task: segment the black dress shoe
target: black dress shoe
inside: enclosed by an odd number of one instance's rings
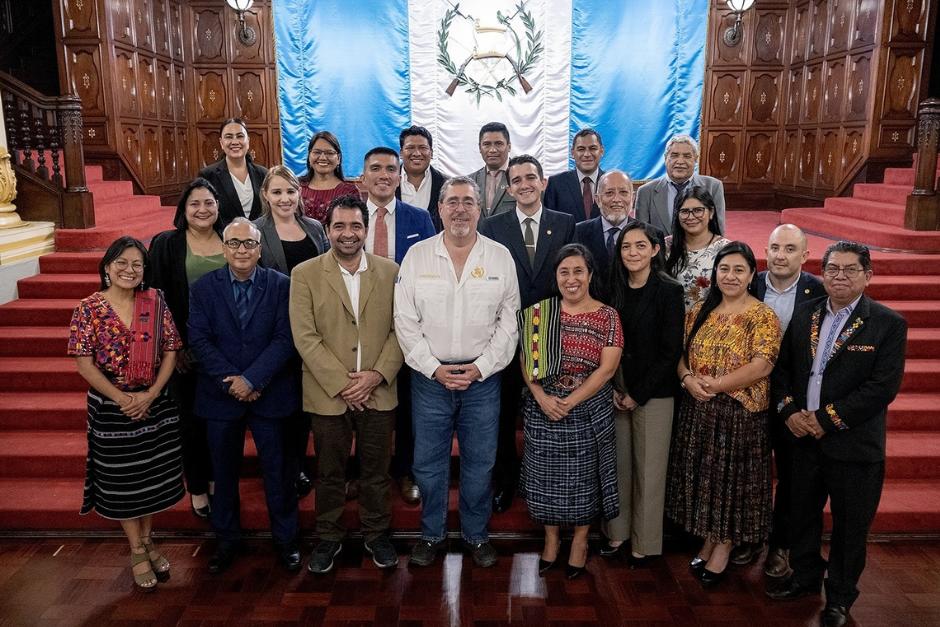
[[[494,493],[493,500],[493,513],[502,513],[508,510],[512,504],[515,490],[512,488],[500,488]]]
[[[552,561],[547,561],[540,558],[538,561],[538,574],[541,576],[548,572],[550,570],[554,568],[557,563],[557,556],[556,559]]]
[[[276,547],[277,557],[280,564],[289,572],[298,572],[301,567],[301,555],[299,550],[296,545],[284,545]]]
[[[621,556],[626,549],[628,543],[623,542],[615,547],[612,546],[608,543],[604,543],[599,550],[599,554],[603,557],[608,558],[613,558]]]
[[[628,553],[626,559],[628,564],[631,569],[645,568],[651,563],[656,560],[659,556],[655,555],[648,555],[640,557],[635,556],[631,553]]]
[[[200,507],[196,507],[192,500],[192,495],[191,497],[191,510],[194,515],[199,518],[206,519],[208,518],[211,512],[211,507],[209,502],[205,505]]]
[[[698,576],[700,572],[704,569],[707,562],[708,561],[698,556],[695,556],[689,563],[689,569],[694,575]]]
[[[222,573],[232,566],[239,552],[236,546],[230,545],[219,545],[214,554],[208,559],[208,571],[212,574],[218,574]]]
[[[302,471],[298,476],[295,482],[295,489],[299,500],[310,494],[313,488],[313,483],[309,477]]]
[[[718,585],[725,577],[727,572],[727,566],[721,573],[716,573],[706,568],[708,567],[703,567],[699,574],[699,580],[702,586],[707,588]]]
[[[820,593],[821,584],[805,585],[798,582],[791,576],[783,581],[779,586],[768,588],[765,593],[770,598],[774,600],[791,600],[806,596],[816,595]]]
[[[827,605],[821,615],[821,624],[825,627],[841,627],[846,624],[848,617],[848,611],[844,606],[836,605]]]

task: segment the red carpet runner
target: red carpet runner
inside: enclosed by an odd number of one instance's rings
[[[79,517],[85,450],[84,384],[65,352],[68,320],[76,301],[98,288],[97,265],[102,249],[120,234],[129,233],[146,240],[158,231],[170,228],[174,209],[161,206],[155,197],[132,196],[129,183],[102,181],[100,169],[88,167],[89,185],[95,196],[98,227],[89,231],[61,230],[56,234],[60,252],[40,258],[41,274],[18,282],[20,300],[0,306],[0,530],[116,530],[114,523],[92,515]],[[910,326],[906,372],[902,392],[889,411],[887,480],[874,531],[882,533],[940,533],[940,334],[940,256],[874,252],[875,275],[868,293],[905,315]],[[268,529],[254,448],[250,440],[246,445],[245,479],[242,490],[243,525],[250,529]],[[747,241],[762,258],[767,237],[780,216],[769,212],[731,212],[728,217],[730,237]],[[841,231],[842,218],[830,228],[803,226],[817,232],[842,233],[870,242],[895,231],[871,222],[888,214],[879,210],[871,217],[864,204],[855,206],[866,218]],[[188,499],[160,517],[160,529],[201,530],[208,527],[190,513]],[[493,532],[515,532],[535,529],[519,500],[509,512],[492,518]],[[418,530],[419,508],[405,505],[394,490],[393,527],[401,532]],[[819,273],[819,260],[828,240],[812,236],[809,270]],[[869,195],[892,194],[891,201],[901,202],[901,191],[871,185],[855,187]],[[310,530],[314,519],[311,495],[301,501],[303,529]],[[451,490],[450,527],[456,530],[456,493]],[[803,221],[805,210],[787,210],[783,218]],[[825,210],[842,205],[851,199],[832,199]],[[350,505],[349,522],[355,525],[355,516]],[[932,244],[924,250],[940,250],[940,245]],[[810,218],[816,220],[820,215],[817,209]]]

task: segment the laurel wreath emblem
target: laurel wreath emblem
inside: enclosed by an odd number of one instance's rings
[[[501,91],[513,95],[517,95],[517,88],[514,83],[522,84],[528,92],[530,88],[524,81],[523,76],[534,67],[544,52],[543,39],[543,31],[538,29],[532,14],[527,8],[527,3],[523,0],[515,6],[516,12],[510,16],[497,12],[496,17],[498,22],[506,27],[511,34],[515,43],[515,59],[507,55],[507,59],[513,65],[513,74],[506,78],[502,78],[494,84],[481,83],[465,73],[462,66],[459,70],[450,55],[448,45],[448,35],[452,21],[459,14],[459,4],[455,4],[444,13],[438,32],[438,61],[454,79],[458,86],[462,87],[465,92],[475,97],[478,105],[483,96],[494,97],[500,101],[504,100]],[[523,53],[521,39],[512,24],[512,20],[518,15],[525,29],[526,48]]]

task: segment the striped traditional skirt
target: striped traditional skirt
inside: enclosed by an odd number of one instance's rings
[[[596,395],[578,405],[562,421],[552,421],[542,412],[533,396],[528,395],[524,405],[524,448],[519,490],[533,520],[544,525],[585,525],[594,522],[600,514],[607,520],[617,517],[619,510],[616,459],[616,441],[613,417],[612,388],[606,384]],[[570,392],[547,384],[544,389],[547,393],[565,398]]]
[[[698,402],[684,391],[674,431],[667,478],[666,515],[691,534],[717,542],[730,541],[734,544],[766,542],[772,520],[771,455],[768,432],[768,412],[751,413],[729,395],[721,394],[706,402]]]
[[[184,496],[179,428],[179,411],[165,388],[150,406],[148,419],[134,421],[122,413],[119,406],[96,391],[90,390],[87,396],[88,408],[88,450],[83,500],[81,515],[94,510],[103,518],[123,520],[152,514],[170,508]]]

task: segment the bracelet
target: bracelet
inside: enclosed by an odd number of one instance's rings
[[[693,376],[693,374],[691,371],[687,371],[680,379],[680,385],[684,390],[686,387],[684,381],[686,377]]]

